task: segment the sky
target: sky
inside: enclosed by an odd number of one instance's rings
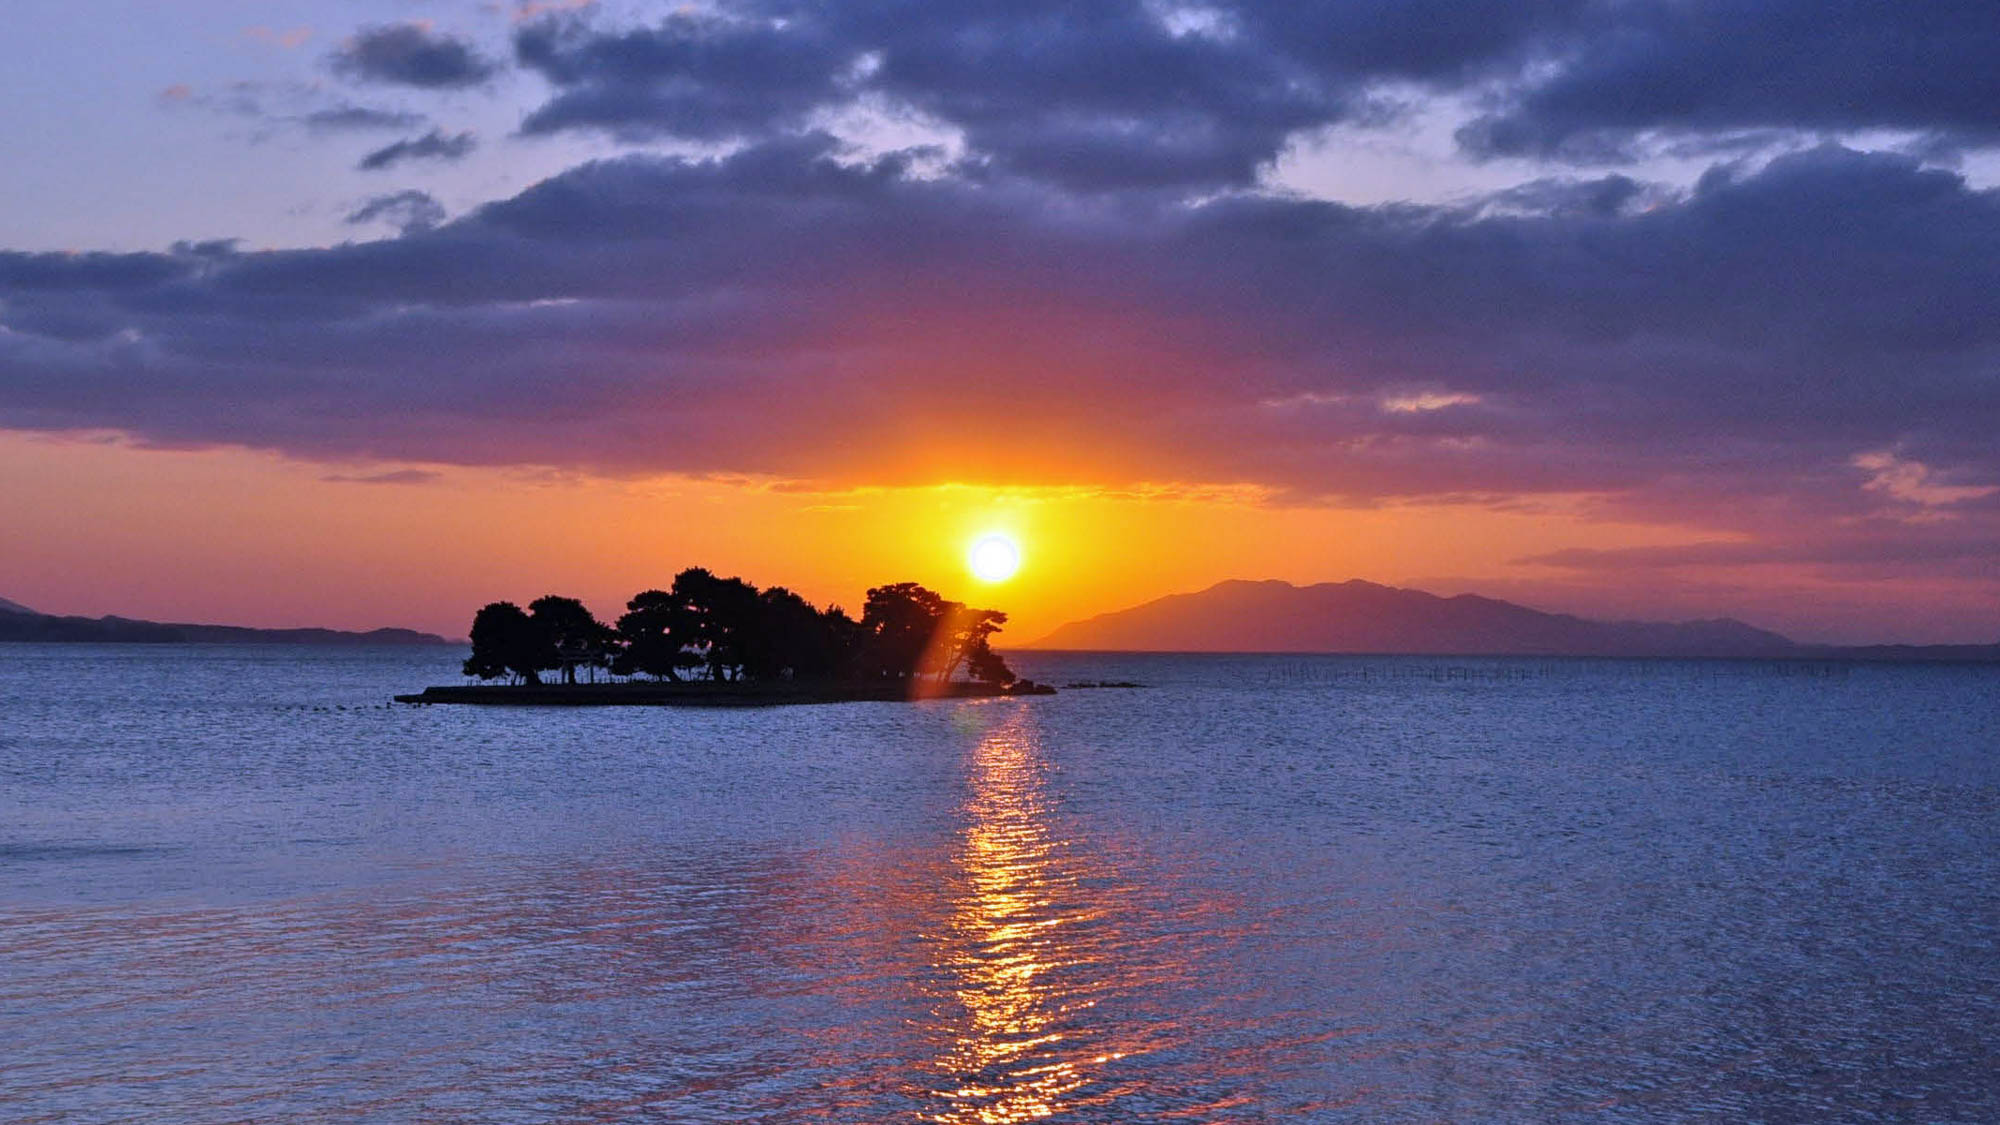
[[[1016,643],[1073,619],[1231,578],[1384,581],[1598,616],[1677,619],[1730,615],[1810,641],[2000,641],[2000,9],[1987,0],[1438,0],[1211,3],[894,0],[657,4],[623,0],[12,0],[13,63],[0,72],[0,530],[0,595],[45,611],[266,625],[413,626],[459,636],[479,603],[565,592],[614,617],[629,595],[696,564],[853,608],[868,585],[908,579],[1011,612]],[[1021,543],[1020,575],[984,586],[965,571],[966,545],[992,531]]]

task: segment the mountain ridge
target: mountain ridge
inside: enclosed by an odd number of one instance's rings
[[[1131,607],[1065,624],[1023,648],[1057,650],[1348,653],[1356,654],[1856,658],[1883,659],[2000,659],[2000,646],[1835,646],[1803,644],[1728,616],[1672,622],[1606,621],[1538,610],[1473,593],[1449,597],[1357,579],[1300,586],[1285,581],[1230,579],[1193,592],[1169,595]]]
[[[0,598],[0,643],[294,644],[351,645],[444,645],[456,643],[437,635],[403,628],[386,628],[364,631],[351,631],[314,627],[268,629],[238,626],[154,622],[111,615],[98,618],[44,614]]]

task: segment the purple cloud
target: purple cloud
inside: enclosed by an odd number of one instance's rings
[[[1893,6],[1869,0],[1792,0],[1752,5],[1712,0],[1645,0],[1608,6],[1575,0],[1419,0],[1410,3],[1164,4],[1119,0],[1083,6],[1040,0],[997,6],[948,0],[863,0],[805,7],[769,0],[678,12],[652,24],[612,25],[575,12],[533,20],[515,32],[515,59],[553,85],[553,95],[523,122],[528,133],[594,129],[626,138],[749,139],[808,127],[819,115],[871,101],[915,113],[963,136],[970,168],[1043,178],[1082,191],[1247,184],[1300,133],[1343,122],[1375,122],[1400,110],[1389,88],[1455,93],[1486,108],[1458,134],[1465,150],[1478,156],[1527,155],[1583,162],[1622,162],[1661,144],[1687,154],[1782,145],[1797,138],[1886,129],[1920,133],[1934,149],[2000,144],[2000,10],[1983,0]]]
[[[1140,196],[1088,203],[1032,182],[916,178],[899,158],[844,165],[826,139],[802,137],[709,162],[639,157],[584,166],[443,225],[381,242],[295,252],[0,256],[0,421],[27,429],[118,428],[167,444],[234,442],[312,456],[568,465],[606,470],[756,473],[850,483],[932,478],[1251,481],[1298,495],[1364,500],[1600,490],[1685,508],[1733,489],[1856,514],[1896,503],[1853,458],[1889,447],[1968,488],[2000,481],[1993,378],[2000,340],[2000,197],[1904,159],[1825,149],[1782,160],[1755,176],[1713,176],[1689,195],[1638,213],[1558,206],[1535,215],[1468,207],[1367,209],[1231,194],[1197,205]]]

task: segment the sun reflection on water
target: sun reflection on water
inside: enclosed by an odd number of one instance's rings
[[[1078,1017],[1095,1006],[1115,969],[1099,955],[1112,919],[1108,887],[1099,887],[1076,843],[1054,832],[1043,778],[1047,767],[1024,708],[984,735],[971,758],[973,793],[964,807],[967,822],[954,861],[954,892],[937,956],[957,1017],[936,1063],[946,1108],[928,1118],[941,1123],[1009,1123],[1043,1119],[1106,1104],[1120,1095],[1119,1087],[1104,1080],[1103,1068],[1126,1053],[1103,1026]]]

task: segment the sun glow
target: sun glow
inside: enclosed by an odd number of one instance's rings
[[[973,542],[968,555],[968,564],[972,573],[982,581],[998,583],[1011,578],[1019,569],[1021,562],[1020,549],[1009,537],[997,534],[989,534]]]

